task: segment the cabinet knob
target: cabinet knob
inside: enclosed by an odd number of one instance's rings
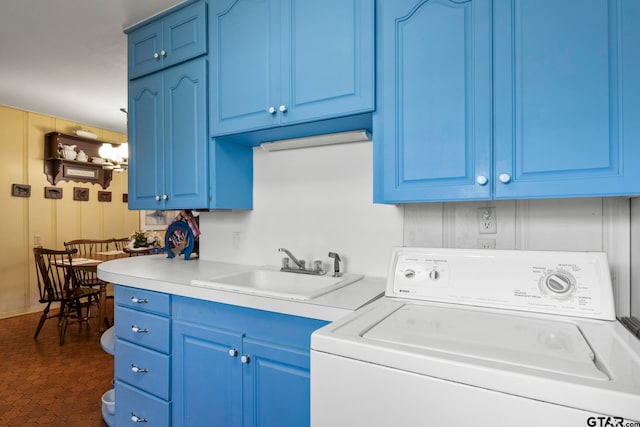
[[[238,353],[239,352],[235,349],[233,348],[228,350],[228,353],[230,357],[236,357]]]
[[[155,198],[156,201],[160,201],[161,199],[159,195],[156,195]]]
[[[249,364],[250,362],[250,357],[246,355],[242,355],[240,361],[241,359],[241,363],[245,364]]]
[[[482,185],[480,186],[486,185],[488,181],[487,177],[483,175],[478,175],[476,179],[477,184]]]
[[[511,178],[509,174],[503,173],[504,174],[500,174],[498,178],[501,183],[507,183],[511,181]]]
[[[279,107],[279,111],[282,113],[286,113],[288,110],[288,108],[284,105],[280,105]]]
[[[148,421],[146,418],[142,418],[138,417],[132,410],[131,415],[131,420],[136,423],[148,423]]]
[[[167,52],[164,50],[163,49],[160,53],[160,54],[162,57],[166,57],[167,56]]]
[[[267,110],[268,113],[273,115],[274,114],[277,112],[276,108],[274,106],[270,106]]]
[[[146,328],[140,328],[132,324],[131,329],[134,333],[147,333],[150,331]]]
[[[160,55],[156,52],[153,54],[153,58],[155,59],[159,59]]]
[[[148,369],[144,368],[140,368],[135,365],[136,364],[131,364],[131,371],[135,373],[147,373],[149,372]]]
[[[164,194],[162,196],[162,200],[165,201],[169,199],[168,195]]]

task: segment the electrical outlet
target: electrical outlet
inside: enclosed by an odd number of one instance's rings
[[[495,249],[496,247],[496,239],[488,238],[482,238],[478,239],[478,248],[481,249]]]
[[[241,237],[241,232],[239,231],[233,231],[232,234],[232,248],[238,250],[236,249],[240,249]]]
[[[37,247],[41,247],[41,235],[39,234],[35,234],[34,237],[34,246]]]
[[[478,208],[478,212],[479,234],[497,234],[497,224],[496,211],[495,207],[484,207]]]

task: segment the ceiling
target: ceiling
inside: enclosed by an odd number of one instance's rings
[[[126,132],[126,115],[119,109],[127,107],[127,57],[126,36],[123,29],[183,1],[176,0],[0,0],[0,104],[66,119],[86,125],[122,132]]]

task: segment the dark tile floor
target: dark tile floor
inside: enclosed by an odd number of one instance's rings
[[[0,320],[0,427],[47,426],[84,427],[105,427],[101,413],[101,395],[112,387],[113,369],[113,357],[101,350],[97,319],[93,319],[88,323],[72,323],[68,326],[64,346],[59,346],[57,319],[49,319],[45,323],[36,341],[33,337],[41,312]],[[107,311],[112,320],[113,307],[112,300],[107,300]]]

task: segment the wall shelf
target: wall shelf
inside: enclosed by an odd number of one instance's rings
[[[103,142],[98,140],[90,139],[72,135],[68,135],[57,132],[50,132],[45,135],[45,148],[44,171],[49,182],[54,185],[60,181],[72,181],[86,183],[98,183],[103,189],[107,189],[112,179],[113,170],[103,170],[103,165],[89,161],[84,162],[62,158],[59,149],[60,145],[76,145],[76,151],[84,150],[90,161],[92,157],[99,157],[98,151]]]

